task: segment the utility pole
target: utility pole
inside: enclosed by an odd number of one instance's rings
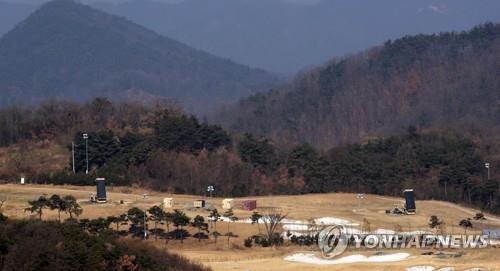
[[[490,180],[490,163],[488,162],[484,164],[485,166],[486,169],[487,167],[487,180]]]
[[[208,186],[207,190],[209,193],[211,198],[212,196],[213,198],[212,194],[214,190],[214,188],[211,184],[210,186]]]
[[[144,235],[144,240],[148,239],[147,238],[146,225],[146,211],[144,211],[144,215],[143,218],[144,222],[143,223],[144,227],[143,231]]]
[[[86,149],[86,174],[88,174],[89,167],[88,152],[88,134],[86,133],[83,134],[83,139],[85,139]]]
[[[74,175],[76,173],[75,166],[75,145],[73,141],[72,144],[72,166]]]
[[[358,211],[362,210],[361,209],[361,205],[364,198],[364,194],[360,193],[358,193],[356,197],[357,197],[358,205]]]

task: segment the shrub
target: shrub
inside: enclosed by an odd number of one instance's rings
[[[251,237],[250,237],[244,240],[244,246],[248,248],[251,248],[253,244],[253,241]]]

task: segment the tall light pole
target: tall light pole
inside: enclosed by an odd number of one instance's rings
[[[487,168],[487,180],[490,180],[490,163],[488,162],[484,164],[485,168]]]
[[[83,139],[85,139],[86,149],[86,174],[88,174],[89,167],[88,152],[88,134],[86,133],[83,134]]]
[[[358,205],[358,211],[362,210],[361,209],[361,205],[362,201],[364,198],[364,194],[358,193],[356,197],[357,197]]]
[[[75,151],[74,149],[75,145],[73,141],[72,144],[72,166],[74,175],[76,173],[75,168]]]
[[[210,185],[209,187],[208,185],[207,192],[211,193],[210,194],[210,197],[213,197],[212,194],[214,190],[214,186]]]
[[[146,239],[147,241],[147,237],[146,224],[146,211],[144,211],[144,214],[143,219],[144,219],[143,223],[144,227],[143,232],[144,236],[143,236],[145,241]]]

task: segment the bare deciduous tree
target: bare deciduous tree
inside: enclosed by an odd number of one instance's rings
[[[273,246],[276,242],[273,242],[275,234],[280,226],[282,221],[286,218],[286,214],[282,214],[281,210],[277,208],[267,208],[262,211],[262,220],[264,224],[266,230],[266,234],[268,239]]]

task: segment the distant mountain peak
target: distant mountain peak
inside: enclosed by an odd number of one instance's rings
[[[191,48],[170,38],[165,37],[120,17],[108,14],[73,0],[54,0],[43,5],[29,17],[0,39],[0,91],[11,94],[0,97],[0,105],[15,102],[34,102],[53,97],[77,100],[84,100],[103,95],[118,99],[126,98],[130,89],[146,94],[167,97],[177,101],[194,112],[201,112],[250,94],[261,88],[266,88],[275,84],[277,80],[274,76],[264,71],[250,68]]]

